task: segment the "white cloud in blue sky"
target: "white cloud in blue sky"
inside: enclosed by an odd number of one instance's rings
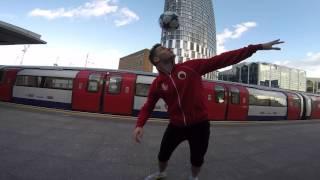
[[[84,3],[84,4],[74,8],[67,9],[63,7],[56,9],[44,9],[36,8],[30,11],[28,14],[33,17],[42,17],[47,19],[52,20],[60,18],[81,18],[100,17],[104,17],[110,15],[115,15],[116,19],[115,18],[114,22],[116,26],[123,26],[139,20],[139,16],[133,11],[126,7],[121,8],[117,5],[117,1],[105,0],[95,0],[93,1]]]
[[[115,26],[122,26],[132,23],[130,22],[138,21],[140,19],[138,15],[129,9],[127,8],[122,8],[118,14],[119,19],[117,19],[113,22],[117,25]]]
[[[287,66],[300,69],[308,71],[307,72],[307,77],[320,77],[320,71],[319,73],[320,65],[320,52],[312,53],[314,52],[308,52],[304,58],[302,59],[297,60],[297,59],[289,61],[290,60],[281,61],[277,61],[276,63]]]
[[[223,32],[222,33],[218,33],[216,38],[217,40],[217,54],[227,51],[224,44],[229,40],[232,39],[237,39],[241,37],[245,32],[251,30],[249,29],[253,28],[257,26],[257,23],[255,22],[246,22],[242,23],[234,25],[232,30],[228,29],[230,28],[225,28]]]

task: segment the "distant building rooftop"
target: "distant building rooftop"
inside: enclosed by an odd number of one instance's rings
[[[41,35],[35,33],[30,31],[11,24],[1,21],[0,22],[0,45],[5,45],[24,44],[46,44],[46,42],[42,40],[41,39]]]

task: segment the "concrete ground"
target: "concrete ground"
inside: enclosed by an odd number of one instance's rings
[[[135,118],[53,110],[16,105],[0,102],[0,180],[13,180],[17,179],[32,180],[141,180],[147,175],[157,170],[157,164],[156,159],[161,138],[166,127],[166,122],[148,122],[145,128],[144,138],[142,144],[135,144],[132,139],[132,133],[135,123]],[[320,180],[320,121],[302,121],[286,122],[269,122],[236,123],[220,122],[212,124],[210,142],[205,164],[200,176],[201,180],[293,180]],[[168,180],[184,180],[190,175],[188,143],[182,143],[173,154],[168,169]]]

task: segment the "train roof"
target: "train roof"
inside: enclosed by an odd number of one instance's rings
[[[75,78],[77,74],[80,71],[68,70],[63,70],[59,71],[53,70],[48,70],[44,71],[39,69],[24,69],[20,71],[19,70],[18,75],[31,76],[41,76],[52,77],[69,78]]]

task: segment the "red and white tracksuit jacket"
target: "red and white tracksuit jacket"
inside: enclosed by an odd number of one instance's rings
[[[148,97],[138,116],[136,127],[143,127],[152,112],[157,101],[162,98],[168,106],[168,111],[171,123],[177,126],[186,126],[204,121],[207,121],[208,114],[203,93],[204,90],[201,76],[207,73],[239,62],[249,57],[258,50],[262,50],[262,45],[252,45],[236,50],[226,52],[208,59],[199,59],[187,61],[183,63],[174,65],[174,66],[170,74],[167,74],[160,72],[156,79],[152,83],[149,90]]]

